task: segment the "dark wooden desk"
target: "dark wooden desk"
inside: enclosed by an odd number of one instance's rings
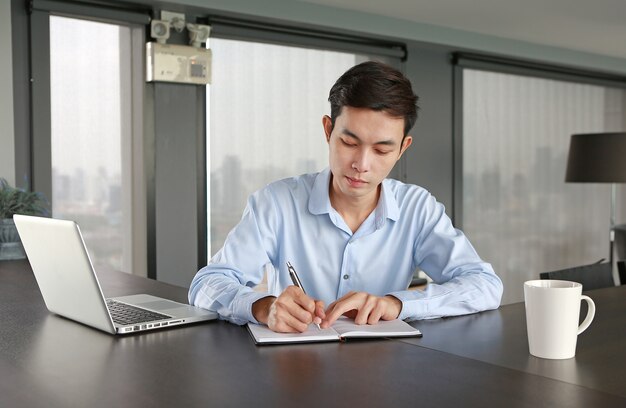
[[[530,355],[528,345],[524,303],[518,303],[504,306],[497,310],[472,315],[417,322],[411,324],[426,333],[422,339],[404,339],[405,342],[499,366],[583,386],[621,396],[626,398],[626,286],[612,288],[602,289],[585,292],[596,303],[596,316],[590,327],[578,337],[576,357],[565,360],[546,360]],[[586,304],[583,304],[582,316],[586,315]]]
[[[466,357],[457,353],[431,349],[426,343],[418,345],[398,340],[368,340],[345,343],[326,343],[255,347],[245,328],[218,321],[193,326],[120,337],[115,337],[51,314],[46,309],[27,262],[0,262],[0,406],[92,407],[191,406],[324,406],[395,406],[480,407],[492,406],[527,407],[545,406],[592,407],[626,406],[626,399],[601,389],[552,379],[523,370]],[[101,273],[101,283],[107,296],[144,292],[182,301],[186,300],[186,289],[120,273]],[[443,333],[451,334],[451,320],[440,320],[441,330],[434,321],[417,323],[425,332],[424,341],[430,338],[434,341]],[[491,330],[507,338],[507,312],[502,312]],[[474,347],[484,347],[479,341]],[[466,337],[468,343],[475,337]]]

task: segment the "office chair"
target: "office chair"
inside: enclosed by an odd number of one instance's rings
[[[573,267],[555,271],[540,273],[540,279],[567,280],[581,283],[583,286],[583,291],[585,291],[615,286],[612,273],[611,266],[607,261],[603,263],[596,263],[588,265]]]

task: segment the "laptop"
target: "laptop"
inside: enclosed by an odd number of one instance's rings
[[[88,253],[78,225],[71,221],[15,214],[13,218],[47,308],[53,313],[112,334],[123,334],[158,329],[217,319],[215,312],[145,294],[141,294],[105,299]]]

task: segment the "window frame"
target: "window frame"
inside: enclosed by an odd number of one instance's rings
[[[28,111],[29,122],[25,127],[23,122],[16,126],[16,135],[20,125],[28,129],[29,138],[16,138],[16,155],[20,154],[24,160],[16,170],[16,178],[23,177],[24,188],[43,193],[52,208],[51,103],[50,17],[58,16],[106,23],[129,27],[131,31],[131,77],[129,85],[132,89],[130,105],[127,114],[131,119],[131,139],[123,142],[133,154],[130,171],[132,179],[130,219],[132,224],[126,226],[131,232],[132,255],[130,255],[130,269],[132,273],[144,276],[149,275],[147,254],[146,183],[148,172],[144,166],[145,158],[152,154],[144,149],[143,131],[145,90],[143,53],[144,55],[145,33],[144,24],[148,24],[150,20],[149,13],[123,8],[103,7],[43,0],[34,0],[31,4],[27,38],[28,60],[27,64],[29,76]]]

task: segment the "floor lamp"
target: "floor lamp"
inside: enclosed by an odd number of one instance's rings
[[[598,133],[576,134],[571,136],[565,181],[572,182],[611,183],[610,218],[610,245],[609,260],[612,269],[614,259],[615,221],[616,183],[626,183],[626,132],[610,132],[608,133]],[[626,276],[619,276],[621,283],[626,283]]]

